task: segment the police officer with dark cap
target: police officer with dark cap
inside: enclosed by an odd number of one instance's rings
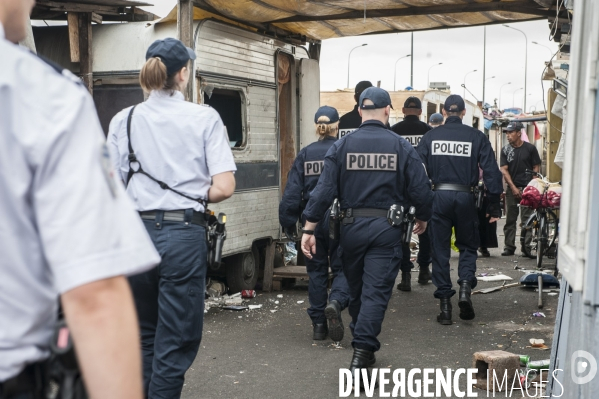
[[[356,102],[354,109],[340,118],[339,127],[339,138],[341,138],[347,134],[355,130],[360,126],[362,122],[362,118],[359,113],[358,108],[358,103],[361,93],[366,89],[373,86],[370,81],[361,81],[355,86],[355,91],[354,98]]]
[[[459,95],[450,95],[445,101],[443,113],[446,118],[445,124],[432,130],[424,136],[417,148],[427,170],[435,191],[433,210],[430,227],[433,261],[432,280],[437,289],[434,296],[440,300],[441,313],[437,318],[438,322],[444,325],[452,325],[452,312],[451,297],[455,294],[450,277],[450,241],[453,227],[455,228],[456,244],[460,251],[458,272],[460,319],[471,320],[475,315],[470,295],[477,282],[475,275],[478,243],[478,218],[473,191],[479,180],[479,164],[483,171],[483,179],[488,191],[489,205],[486,212],[491,216],[490,223],[497,221],[500,215],[499,197],[502,192],[502,178],[489,141],[483,133],[462,123],[465,112],[465,103]]]
[[[422,113],[422,105],[420,99],[411,95],[406,100],[402,109],[404,115],[404,119],[391,127],[391,130],[406,139],[416,148],[422,137],[432,128],[424,122],[420,121],[419,117]],[[428,231],[425,232],[419,236],[419,250],[417,260],[419,267],[418,283],[423,285],[428,283],[431,278],[429,267],[432,261],[431,256],[431,245]],[[411,291],[411,270],[414,266],[410,259],[411,253],[409,244],[404,243],[402,254],[401,273],[402,278],[400,284],[397,285],[397,289],[404,291]]]
[[[317,224],[322,222],[327,209],[334,198],[338,198],[341,210],[340,243],[339,250],[349,287],[350,297],[349,312],[352,319],[350,326],[353,336],[352,344],[354,352],[350,367],[352,374],[357,369],[366,369],[375,363],[374,353],[380,349],[379,335],[386,310],[400,266],[402,254],[403,219],[398,211],[412,203],[416,208],[414,233],[421,234],[426,228],[426,222],[431,216],[433,194],[421,160],[410,143],[386,128],[391,108],[391,101],[388,92],[372,86],[362,93],[359,100],[362,123],[359,129],[334,143],[326,154],[323,173],[311,196],[304,213],[307,220],[302,238],[302,252],[310,259],[317,251],[317,244],[313,234]]]
[[[308,291],[310,306],[307,311],[313,323],[313,340],[324,340],[328,334],[333,341],[338,342],[343,339],[344,327],[341,318],[341,311],[349,304],[349,294],[346,279],[342,271],[341,261],[337,255],[338,240],[330,240],[329,235],[328,210],[324,218],[324,222],[319,224],[315,230],[315,235],[317,243],[317,251],[312,258],[307,260],[307,270],[309,278],[309,284]],[[288,238],[296,238],[296,223],[316,186],[322,173],[325,155],[329,149],[337,140],[339,116],[335,107],[323,106],[317,110],[314,120],[319,139],[301,150],[297,156],[290,171],[282,200],[279,207],[279,220]],[[334,276],[330,295],[327,294],[329,273],[329,263]],[[327,307],[327,297],[330,301]],[[302,217],[302,224],[306,221]]]
[[[435,113],[431,115],[429,119],[429,125],[432,129],[433,128],[437,127],[443,124],[444,120],[443,115],[439,113]]]

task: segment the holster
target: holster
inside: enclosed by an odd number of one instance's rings
[[[474,189],[476,207],[479,211],[483,208],[484,188],[484,184],[481,180],[476,187]]]
[[[335,199],[330,209],[329,222],[329,239],[338,241],[340,237],[340,226],[341,214],[338,199]]]
[[[415,207],[411,206],[409,210],[404,216],[403,223],[403,231],[402,242],[405,244],[410,244],[415,221]]]
[[[206,231],[208,247],[207,260],[208,265],[211,269],[215,270],[221,267],[222,250],[227,234],[225,225],[226,221],[226,213],[219,213],[217,218],[212,211],[207,211],[207,224]]]

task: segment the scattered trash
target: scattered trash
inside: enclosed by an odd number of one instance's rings
[[[279,294],[278,293],[277,298],[283,298],[283,294]]]
[[[271,313],[273,313],[277,312],[276,308],[275,310],[270,310]]]
[[[544,313],[540,312],[536,312],[532,314],[534,315],[532,316],[537,317],[546,317]]]
[[[297,304],[302,304],[306,301],[302,300],[301,301],[297,301]]]
[[[526,364],[528,369],[538,370],[545,369],[549,369],[550,363],[550,359],[544,359],[546,360],[534,361],[530,361]]]
[[[261,304],[257,304],[259,305],[248,305],[249,310],[260,309],[263,305]]]
[[[496,281],[509,280],[513,280],[512,278],[508,276],[501,273],[500,274],[494,275],[489,275],[478,278],[478,280],[487,282]]]
[[[230,296],[228,295],[219,296],[215,297],[211,297],[205,301],[205,308],[206,312],[209,308],[223,308],[226,306],[239,306],[243,305],[243,300],[240,293],[238,293]]]
[[[545,345],[544,340],[542,339],[530,339],[531,347],[537,349],[545,350],[549,349],[549,347]]]
[[[551,292],[547,294],[550,296],[554,296],[558,295],[558,294],[554,292]]]
[[[486,294],[504,289],[504,288],[508,288],[512,287],[519,286],[519,283],[505,284],[504,280],[504,284],[500,286],[498,286],[477,290],[472,292],[472,295],[477,294]]]
[[[480,277],[484,277],[489,275],[489,273],[480,273],[479,275]]]
[[[255,298],[256,296],[256,291],[254,290],[242,290],[241,293],[242,298]]]
[[[240,305],[229,305],[221,307],[226,310],[230,310],[239,311],[248,309],[248,306]]]
[[[224,283],[222,282],[210,279],[207,284],[206,287],[206,294],[210,297],[220,297],[220,296],[225,294],[226,292],[226,287]]]
[[[275,301],[274,303],[278,305],[279,303],[279,301]]]

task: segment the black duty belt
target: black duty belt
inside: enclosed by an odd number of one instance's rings
[[[437,183],[439,184],[434,184],[433,189],[433,191],[449,191],[466,192],[470,193],[474,192],[474,187],[466,185],[455,184],[447,183]]]
[[[343,224],[350,224],[354,223],[354,218],[358,217],[363,218],[369,218],[388,217],[388,210],[379,209],[375,208],[359,208],[357,209],[349,208],[341,211],[341,219]]]
[[[185,222],[185,210],[175,210],[173,211],[163,211],[163,221]],[[194,211],[190,223],[202,226],[207,226],[206,218],[204,213]],[[151,220],[155,220],[157,215],[157,211],[144,211],[139,213],[142,219]]]
[[[3,382],[0,382],[0,398],[8,398],[19,394],[28,393],[32,394],[31,398],[40,399],[45,398],[44,390],[47,380],[47,361],[40,362],[27,365],[19,374]]]

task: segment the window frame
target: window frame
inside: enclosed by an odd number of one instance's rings
[[[220,81],[215,79],[208,79],[201,76],[196,77],[198,89],[197,91],[198,95],[198,104],[204,105],[204,95],[206,87],[210,86],[214,89],[233,91],[239,93],[240,97],[241,107],[242,145],[235,147],[230,147],[231,151],[241,152],[249,150],[249,134],[250,136],[248,117],[248,108],[249,104],[248,97],[248,89],[247,85],[238,84]],[[229,134],[227,129],[227,135]]]

